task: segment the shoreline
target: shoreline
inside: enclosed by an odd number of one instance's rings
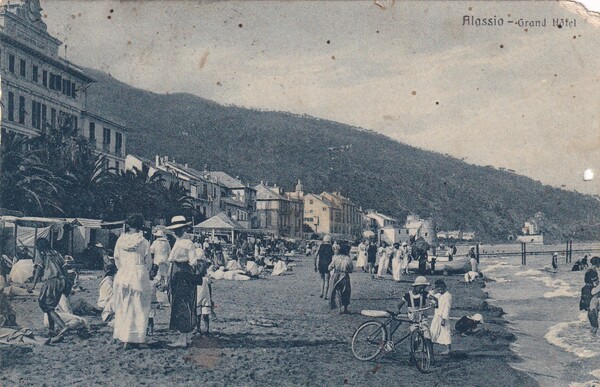
[[[423,374],[408,364],[408,350],[403,342],[394,352],[372,362],[360,362],[353,358],[350,348],[350,341],[355,328],[368,319],[359,313],[364,309],[395,309],[400,298],[411,285],[416,275],[403,276],[400,285],[391,280],[371,280],[369,274],[360,272],[351,275],[352,299],[349,315],[340,315],[319,298],[319,277],[312,269],[312,260],[305,257],[295,257],[297,265],[292,273],[279,277],[270,277],[244,282],[217,280],[213,285],[217,319],[211,322],[212,336],[195,337],[189,349],[168,350],[165,344],[177,337],[168,330],[169,308],[158,311],[155,321],[156,335],[147,338],[154,342],[150,349],[123,351],[112,339],[112,330],[100,322],[98,317],[87,316],[91,328],[88,336],[68,335],[61,344],[36,347],[5,360],[0,384],[66,384],[161,385],[165,384],[210,385],[421,385],[538,385],[530,375],[509,365],[521,361],[509,346],[517,338],[509,329],[502,309],[488,304],[489,296],[481,284],[465,285],[457,281],[463,276],[429,276],[428,280],[444,279],[453,298],[452,317],[482,313],[485,323],[483,329],[474,335],[464,337],[453,335],[452,353],[448,356],[436,356],[437,363],[429,374]],[[19,297],[11,301],[19,324],[32,328],[36,334],[43,332],[40,312],[34,297]],[[87,272],[82,275],[87,291],[74,294],[72,302],[73,306],[83,302],[94,305],[101,272]],[[250,321],[263,318],[275,321],[276,327],[255,326]],[[44,364],[44,371],[40,371],[39,364]]]

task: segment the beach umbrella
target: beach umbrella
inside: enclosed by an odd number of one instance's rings
[[[375,233],[374,232],[370,230],[367,230],[363,232],[363,237],[367,238],[371,238],[375,236]]]

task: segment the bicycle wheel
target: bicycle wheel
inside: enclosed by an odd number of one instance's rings
[[[356,330],[352,338],[352,352],[357,359],[363,361],[368,361],[373,359],[380,354],[387,340],[387,331],[384,325],[377,321],[367,321],[359,326]]]
[[[425,373],[429,371],[431,363],[431,357],[430,348],[426,341],[424,336],[422,332],[417,330],[411,333],[411,358],[413,362],[419,371]]]

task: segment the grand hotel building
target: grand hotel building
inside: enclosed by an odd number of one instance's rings
[[[106,156],[108,160],[108,166],[124,169],[126,138],[127,129],[124,125],[109,117],[103,112],[92,111],[87,105],[87,89],[94,81],[74,64],[59,56],[59,49],[62,43],[47,32],[47,26],[42,19],[41,9],[39,0],[25,0],[21,1],[4,2],[0,9],[0,55],[1,103],[0,108],[2,133],[14,132],[29,136],[35,136],[48,127],[68,128],[86,137],[95,143],[97,152]]]

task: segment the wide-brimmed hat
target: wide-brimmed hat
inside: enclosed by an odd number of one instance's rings
[[[470,245],[470,249],[474,250],[475,248],[476,247],[472,245],[471,247]]]
[[[477,313],[472,316],[469,317],[471,320],[476,321],[480,323],[483,323],[483,316],[481,314]]]
[[[180,216],[176,216],[172,217],[171,221],[171,225],[166,227],[168,229],[172,230],[187,226],[189,226],[192,222],[188,222],[184,216],[178,215]]]
[[[418,276],[415,280],[412,286],[429,285],[429,283],[426,278],[427,277],[422,276]]]
[[[165,237],[165,232],[163,230],[159,229],[157,230],[152,234],[158,237]]]
[[[403,246],[407,246],[408,245],[407,242],[403,242],[402,245]]]
[[[323,237],[323,241],[324,243],[331,242],[332,239],[330,235],[326,235]]]
[[[96,242],[95,247],[102,248],[104,247],[102,243],[97,243]]]

